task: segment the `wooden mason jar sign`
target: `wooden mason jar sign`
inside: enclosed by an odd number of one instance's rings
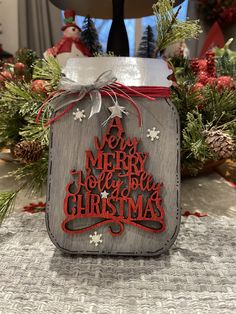
[[[171,82],[166,78],[172,73],[163,60],[119,57],[101,57],[99,58],[82,58],[69,60],[64,71],[66,77],[62,79],[63,88],[68,92],[53,101],[55,112],[51,122],[51,134],[46,219],[48,232],[53,243],[64,252],[79,254],[153,256],[164,252],[173,244],[178,234],[180,222],[180,130],[178,113],[169,98],[169,89]]]

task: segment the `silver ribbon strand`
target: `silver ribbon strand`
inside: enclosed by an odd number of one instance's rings
[[[109,70],[104,72],[95,80],[93,84],[86,85],[82,85],[72,80],[65,76],[61,78],[59,88],[63,90],[63,93],[58,96],[59,98],[63,97],[63,101],[57,106],[57,110],[67,106],[72,102],[79,101],[83,99],[88,93],[92,102],[92,106],[91,111],[89,117],[90,118],[95,114],[100,112],[102,106],[102,102],[101,89],[106,87],[116,82],[117,78],[113,75],[112,71]],[[77,93],[76,97],[77,98],[73,99],[72,94]],[[64,99],[67,96],[71,96],[68,101]]]

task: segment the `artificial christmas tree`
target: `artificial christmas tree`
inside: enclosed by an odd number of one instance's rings
[[[102,47],[99,41],[99,39],[97,31],[94,23],[92,19],[88,16],[84,19],[84,20],[82,28],[81,37],[80,37],[82,42],[84,43],[92,55],[102,53]]]
[[[148,25],[145,30],[140,43],[137,55],[138,57],[149,58],[153,58],[156,47],[154,37],[154,35],[151,27]]]

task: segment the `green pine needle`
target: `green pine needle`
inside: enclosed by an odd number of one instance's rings
[[[30,141],[36,141],[40,142],[42,146],[46,146],[46,148],[49,144],[49,138],[50,128],[48,127],[44,127],[44,126],[41,120],[40,120],[38,124],[36,124],[35,119],[29,118],[27,118],[27,124],[20,129],[19,133],[21,137],[25,140]]]
[[[35,64],[34,69],[33,75],[33,79],[38,79],[45,80],[49,81],[50,85],[53,89],[54,90],[58,89],[59,82],[62,75],[62,71],[57,59],[52,56],[47,56],[45,59],[41,60]]]
[[[227,89],[223,90],[220,93],[216,88],[208,87],[208,86],[203,89],[203,93],[205,101],[205,103],[204,114],[207,121],[216,121],[220,119],[219,123],[225,123],[234,120],[234,119],[236,115],[236,91],[231,89]]]
[[[18,191],[14,191],[16,192],[1,192],[0,195],[0,225],[7,216],[11,213],[14,208],[14,204],[16,197],[18,193]]]
[[[174,10],[174,6],[175,0],[160,0],[155,4],[153,5],[153,9],[157,24],[157,35],[158,33],[157,42],[157,53],[162,52],[165,48],[171,44],[179,41],[183,41],[187,39],[197,38],[198,34],[202,31],[198,20],[191,20],[183,22],[178,20],[177,17],[179,10],[175,13]]]
[[[15,178],[16,180],[20,181],[24,181],[24,186],[29,192],[33,194],[37,194],[39,192],[43,193],[44,188],[47,180],[48,168],[48,153],[49,152],[45,151],[43,156],[41,159],[34,163],[28,164],[24,166],[19,168],[15,171],[11,173]]]
[[[199,161],[204,162],[204,161],[212,158],[213,157],[210,152],[208,146],[205,142],[204,133],[205,128],[203,123],[202,116],[199,112],[195,112],[195,114],[189,112],[187,115],[187,125],[183,131],[182,151],[183,155],[184,153],[187,154],[186,158],[193,158]]]

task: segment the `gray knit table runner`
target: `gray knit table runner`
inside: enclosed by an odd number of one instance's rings
[[[183,218],[180,233],[177,241],[168,254],[155,258],[147,258],[75,257],[62,254],[52,244],[46,232],[43,213],[32,215],[25,213],[20,213],[8,218],[0,228],[0,314],[75,314],[79,313],[120,314],[136,314],[140,313],[147,314],[175,314],[236,313],[236,219],[223,217],[217,218],[210,217],[200,218],[193,217]]]

